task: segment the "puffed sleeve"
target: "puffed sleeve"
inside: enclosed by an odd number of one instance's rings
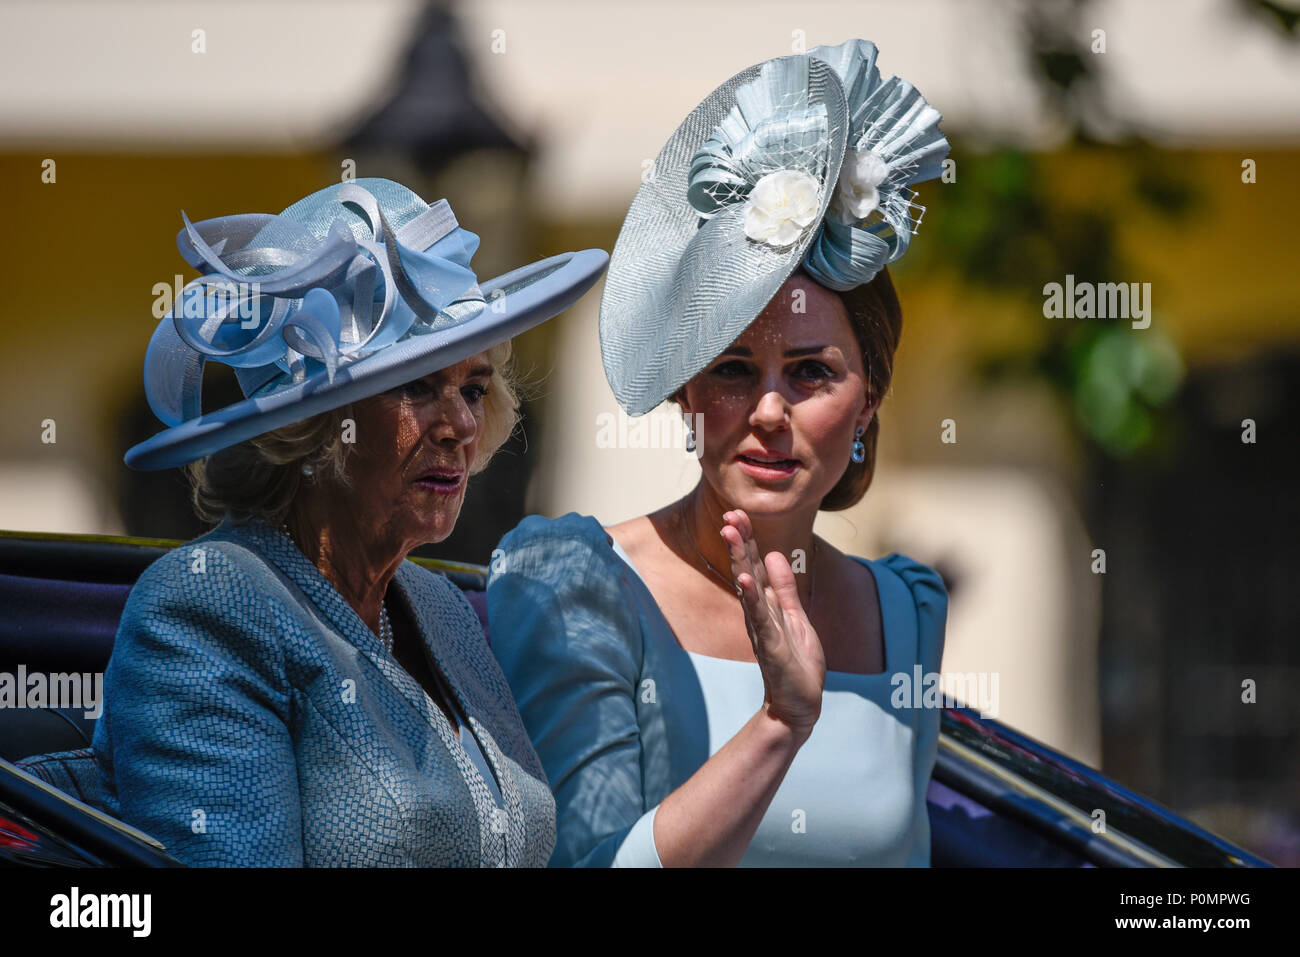
[[[290,728],[290,690],[275,620],[251,555],[220,543],[198,541],[174,550],[149,568],[132,591],[122,617],[105,680],[106,711],[95,729],[94,748],[109,788],[116,792],[122,818],[164,843],[171,854],[190,866],[303,866],[300,801]]]
[[[624,578],[626,566],[610,548],[606,533],[594,519],[571,514],[554,521],[531,515],[503,539],[493,562],[487,592],[491,646],[509,682],[522,717],[555,795],[557,808],[557,841],[550,866],[608,866],[616,862],[658,865],[653,842],[653,810],[645,807],[642,786],[640,733],[635,697],[642,658],[642,633]]]
[[[945,635],[948,600],[947,590],[939,574],[931,568],[904,555],[893,553],[886,559],[890,567],[901,576],[911,592],[915,605],[918,640],[918,660],[925,674],[940,672]],[[921,709],[914,751],[914,778],[915,814],[912,831],[916,836],[907,864],[911,867],[930,867],[931,831],[926,797],[930,780],[937,757],[941,713],[938,708]]]

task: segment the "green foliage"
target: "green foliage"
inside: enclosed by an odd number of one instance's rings
[[[1112,121],[1108,126],[1121,129],[1122,143],[1102,146],[1091,132],[1095,122],[1107,115],[1103,84],[1095,73],[1098,58],[1088,52],[1082,14],[1086,1],[1033,4],[1026,9],[1023,36],[1043,94],[1069,125],[1073,152],[1104,149],[1119,154],[1114,167],[1132,174],[1093,186],[1100,201],[1091,205],[1065,202],[1058,196],[1059,184],[1081,174],[1068,166],[1071,154],[1029,154],[1009,147],[982,154],[964,149],[959,138],[952,142],[959,173],[955,184],[930,184],[928,196],[943,191],[925,218],[926,241],[900,263],[900,271],[956,270],[964,283],[1003,298],[1043,331],[1029,346],[982,355],[975,370],[986,381],[1028,377],[1047,382],[1062,401],[1081,435],[1108,455],[1128,457],[1151,448],[1157,431],[1154,424],[1176,395],[1185,363],[1159,327],[1170,318],[1158,315],[1147,329],[1135,329],[1123,319],[1048,319],[1043,316],[1044,286],[1072,274],[1078,282],[1141,282],[1119,252],[1120,217],[1145,212],[1174,220],[1193,212],[1196,199],[1183,167],[1148,145],[1138,133]]]

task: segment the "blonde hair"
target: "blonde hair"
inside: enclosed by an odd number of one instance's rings
[[[332,481],[346,488],[352,486],[347,466],[355,445],[343,440],[345,420],[353,418],[352,404],[282,427],[213,454],[187,466],[186,473],[191,485],[191,503],[200,520],[216,525],[228,516],[239,522],[256,517],[277,525],[283,522],[304,481],[303,466],[310,466],[314,481]],[[493,370],[484,399],[484,422],[474,461],[470,463],[470,474],[481,472],[513,432],[519,420],[519,402],[513,377],[511,343],[507,341],[485,351]]]

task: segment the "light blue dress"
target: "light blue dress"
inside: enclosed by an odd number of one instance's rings
[[[557,842],[550,866],[658,866],[652,823],[660,801],[681,785],[757,711],[764,697],[758,665],[684,652],[637,570],[595,519],[571,513],[557,520],[530,516],[502,540],[487,590],[491,641],[557,799]],[[937,572],[897,552],[880,560],[858,559],[875,575],[883,616],[887,668],[879,675],[828,674],[820,721],[792,764],[741,863],[750,866],[928,866],[930,838],[926,793],[937,752],[940,711],[914,706],[911,685],[920,673],[939,672],[948,598]]]

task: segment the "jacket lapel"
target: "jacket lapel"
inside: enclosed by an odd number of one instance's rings
[[[465,640],[486,641],[476,617],[468,610],[473,629],[449,627],[440,612],[447,612],[445,619],[452,619],[446,597],[435,592],[427,579],[430,573],[407,561],[399,569],[394,579],[408,605],[432,662],[450,687],[461,712],[468,720],[467,733],[473,734],[493,774],[502,798],[501,814],[485,783],[480,783],[484,801],[480,815],[487,861],[490,841],[492,854],[500,855],[500,838],[505,837],[507,858],[520,861],[525,853],[526,837],[521,826],[524,819],[523,797],[514,774],[507,768],[506,759],[490,730],[493,717],[490,706],[498,703],[476,678],[472,667],[473,649],[462,647]],[[465,755],[470,780],[481,781],[480,769]],[[458,739],[456,751],[465,754]]]
[[[396,661],[347,601],[282,530],[258,519],[240,525],[226,524],[224,536],[253,548],[282,580],[305,598],[304,606],[318,611],[323,625],[342,635],[366,656],[383,677],[425,720],[443,744],[472,793],[479,821],[483,863],[491,867],[504,862],[501,834],[506,836],[506,854],[511,859],[522,859],[525,847],[519,822],[523,820],[522,797],[493,738],[477,719],[476,695],[466,694],[464,676],[456,649],[448,647],[434,612],[440,607],[438,599],[419,578],[426,572],[409,562],[402,562],[390,586],[389,601],[396,595],[408,606],[426,653],[454,699],[454,707],[469,718],[470,726],[495,776],[506,810],[504,823],[485,781],[462,745],[457,730],[419,684]]]
[[[315,610],[325,626],[343,636],[362,653],[397,692],[420,713],[446,743],[449,736],[455,738],[455,730],[449,726],[445,716],[419,685],[385,650],[381,642],[332,584],[298,548],[283,531],[258,519],[230,529],[232,539],[242,539],[270,564],[292,588],[306,599],[304,605]]]

